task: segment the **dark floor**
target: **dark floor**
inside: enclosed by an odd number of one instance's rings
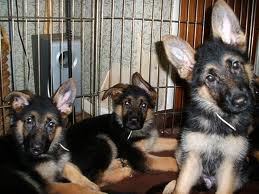
[[[174,180],[178,177],[176,173],[167,172],[167,173],[163,172],[165,173],[147,173],[143,174],[139,173],[130,178],[127,179],[120,182],[115,185],[110,185],[104,189],[108,191],[113,191],[125,194],[133,193],[136,194],[161,194],[166,184],[172,180]],[[241,191],[240,191],[235,194],[259,194],[259,161],[255,160],[252,167],[249,167],[252,169],[250,174],[254,176],[249,179],[251,179],[244,187]],[[197,192],[194,191],[190,194],[211,194],[216,193],[212,191],[208,192]],[[159,156],[169,156],[169,153],[160,153]]]
[[[112,191],[116,191],[122,193],[135,193],[142,194],[146,193],[149,194],[161,194],[166,183],[176,178],[176,175],[175,175],[171,173],[163,173],[159,174],[145,174],[140,175],[140,174],[135,177],[130,178],[115,185],[112,185],[108,187],[106,187],[107,190]],[[244,188],[240,191],[235,194],[259,194],[259,181],[250,181],[250,182],[246,184]],[[192,194],[215,194],[211,191],[212,192],[197,192],[193,191]]]

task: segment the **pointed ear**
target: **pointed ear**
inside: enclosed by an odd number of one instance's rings
[[[21,90],[23,91],[14,91],[9,94],[5,97],[4,101],[10,104],[11,104],[12,109],[16,112],[17,112],[21,111],[24,107],[25,106],[29,105],[29,102],[33,96],[33,95],[30,91],[26,90]]]
[[[132,84],[141,88],[145,90],[151,97],[154,104],[156,103],[157,97],[157,93],[151,85],[143,79],[141,75],[137,72],[135,72],[132,76]]]
[[[162,37],[162,41],[164,46],[167,57],[170,62],[176,69],[180,77],[188,81],[191,81],[192,77],[192,73],[193,67],[195,63],[194,54],[195,56],[195,50],[185,41],[175,36],[171,35],[166,35]]]
[[[124,84],[121,83],[117,84],[110,88],[106,91],[105,92],[103,95],[102,100],[106,99],[109,96],[114,100],[120,96],[128,87],[128,84]]]
[[[67,117],[72,111],[72,106],[74,101],[76,97],[76,81],[72,78],[70,78],[70,79],[66,81],[61,85],[52,98],[53,102],[61,113],[63,118]]]
[[[246,39],[245,35],[242,30],[240,25],[238,19],[233,11],[229,6],[224,0],[218,0],[215,4],[212,11],[212,19],[211,17],[212,29],[213,37],[216,38],[220,38],[224,43],[239,47],[242,51],[246,51]]]

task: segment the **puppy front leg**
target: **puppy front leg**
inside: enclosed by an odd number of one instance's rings
[[[179,176],[176,182],[176,187],[173,193],[176,194],[188,194],[193,186],[194,185],[196,184],[198,180],[202,173],[202,163],[199,154],[194,152],[189,152],[186,159],[185,158],[185,162],[182,164]]]
[[[63,172],[63,177],[64,177],[73,183],[83,186],[88,187],[90,189],[94,190],[99,191],[99,187],[94,183],[84,176],[81,172],[78,167],[73,164],[69,162],[67,162],[64,167]]]
[[[123,167],[119,168],[113,169],[108,169],[106,170],[98,181],[97,183],[100,187],[104,187],[108,185],[117,184],[119,182],[132,177],[134,173],[134,170],[132,168],[128,167]]]
[[[145,140],[141,140],[135,143],[136,146],[145,152],[147,151],[150,152],[157,153],[165,151],[173,151],[177,148],[178,144],[178,140],[174,138],[167,138],[159,137],[155,140],[154,144],[150,146],[149,144],[149,140],[143,139]]]
[[[171,157],[160,157],[148,154],[146,155],[147,159],[147,163],[149,170],[153,171],[168,172],[178,172],[178,168],[177,163],[175,158]]]
[[[216,177],[217,179],[217,190],[216,194],[232,194],[234,191],[234,183],[235,179],[234,174],[234,170],[233,161],[227,160],[225,160],[221,165],[218,170],[217,173]]]

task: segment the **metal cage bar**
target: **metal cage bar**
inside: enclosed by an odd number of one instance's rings
[[[60,70],[60,77],[58,77],[58,86],[66,77],[65,55],[66,29],[64,21],[71,20],[72,28],[72,50],[76,49],[75,45],[78,39],[80,46],[79,54],[80,78],[79,82],[81,87],[77,98],[80,102],[79,109],[74,111],[80,115],[80,119],[113,111],[111,101],[101,101],[102,92],[117,82],[130,82],[133,71],[139,71],[147,81],[151,83],[158,92],[156,115],[160,121],[160,126],[162,133],[173,133],[172,128],[177,127],[183,118],[182,108],[184,104],[184,86],[180,83],[176,82],[172,84],[172,68],[168,63],[161,67],[162,50],[158,43],[164,34],[174,34],[188,41],[195,48],[202,44],[207,37],[209,28],[207,19],[208,9],[216,2],[212,0],[197,0],[193,1],[187,0],[124,0],[120,1],[112,0],[72,0],[71,17],[67,17],[65,13],[65,0],[54,1],[51,16],[46,16],[43,9],[45,1],[33,0],[18,1],[19,18],[17,16],[15,0],[0,0],[1,9],[5,11],[0,13],[0,23],[9,31],[10,47],[10,54],[8,63],[10,67],[11,81],[10,89],[20,90],[26,88],[34,91],[36,84],[34,74],[38,74],[37,80],[44,80],[42,68],[35,70],[32,61],[32,50],[31,37],[34,33],[37,37],[37,46],[33,49],[37,50],[37,64],[42,64],[44,58],[41,54],[43,43],[41,39],[43,24],[49,21],[54,27],[49,35],[50,57],[56,60],[53,48],[56,43],[56,33],[60,34],[59,50],[61,55]],[[228,1],[239,17],[240,22],[248,38],[248,53],[252,60],[255,54],[254,47],[254,42],[256,30],[256,19],[258,4],[257,0],[242,1]],[[56,76],[50,76],[49,96],[55,92]],[[1,120],[5,119],[7,106],[1,102],[0,109]],[[21,25],[22,33],[22,41],[17,35],[17,21]],[[20,47],[23,40],[28,55],[27,57]],[[50,75],[55,74],[54,67],[50,62]],[[0,79],[3,83],[2,64],[0,70],[1,75]],[[41,92],[42,86],[38,83],[37,87]],[[4,128],[8,128],[3,120]],[[26,65],[29,58],[30,66]],[[37,71],[33,73],[30,69]]]

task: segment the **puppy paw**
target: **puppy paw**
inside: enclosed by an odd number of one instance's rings
[[[176,180],[172,180],[172,181],[168,183],[165,187],[163,191],[163,194],[172,194],[175,188],[176,184]]]

